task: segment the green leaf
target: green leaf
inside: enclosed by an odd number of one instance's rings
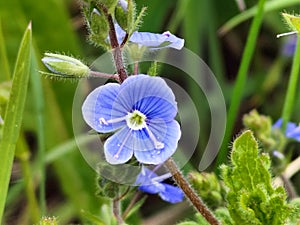
[[[0,81],[2,81],[9,80],[11,76],[9,64],[7,55],[6,50],[6,44],[4,40],[4,36],[3,33],[1,19],[0,22],[0,46],[2,46],[0,50],[0,59],[1,65],[0,63],[1,69],[1,73],[3,73],[0,77]]]
[[[29,76],[30,65],[31,55],[31,37],[32,39],[31,22],[27,28],[24,34],[19,50],[14,72],[12,87],[9,101],[7,106],[5,115],[4,119],[3,134],[3,138],[0,144],[0,156],[2,163],[0,173],[0,184],[1,188],[0,197],[0,223],[2,219],[7,193],[10,177],[13,161],[16,143],[18,139],[22,120],[27,91]]]
[[[291,211],[286,202],[286,194],[283,187],[272,188],[271,175],[269,171],[270,167],[270,160],[267,154],[259,154],[257,141],[255,139],[251,131],[246,131],[234,141],[231,156],[232,166],[222,166],[222,172],[225,184],[227,185],[229,189],[227,197],[229,213],[233,221],[237,224],[251,224],[255,225],[272,224],[276,225],[283,224],[291,213]]]

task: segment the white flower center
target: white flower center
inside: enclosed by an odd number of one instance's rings
[[[126,119],[127,125],[130,129],[135,130],[140,130],[146,127],[147,126],[145,120],[146,122],[146,116],[144,114],[137,110],[135,110],[132,112],[127,114]]]
[[[164,143],[161,142],[157,140],[157,139],[150,129],[149,128],[146,122],[147,117],[146,116],[146,115],[141,112],[137,110],[132,111],[134,112],[129,112],[126,116],[109,120],[105,120],[104,118],[99,118],[100,125],[101,124],[107,125],[109,124],[123,121],[124,119],[126,122],[128,127],[132,130],[141,130],[145,128],[148,134],[156,149],[160,149],[164,148]],[[126,141],[129,136],[129,134],[126,138],[126,140],[124,142],[121,146],[118,152],[115,157],[117,158]]]

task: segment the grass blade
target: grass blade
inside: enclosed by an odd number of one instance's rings
[[[14,72],[13,81],[10,97],[7,107],[4,119],[3,132],[3,138],[0,144],[0,156],[2,163],[0,173],[0,184],[1,188],[0,195],[0,223],[2,220],[5,205],[11,172],[13,161],[16,143],[18,139],[20,130],[26,97],[29,77],[30,62],[31,52],[31,38],[32,34],[31,29],[31,22],[27,28],[24,34],[19,50]]]

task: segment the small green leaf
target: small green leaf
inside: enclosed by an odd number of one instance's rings
[[[0,144],[0,157],[2,163],[0,173],[0,184],[1,188],[0,197],[0,223],[2,219],[6,199],[9,182],[13,161],[15,150],[16,143],[18,139],[22,120],[28,85],[30,67],[31,53],[31,43],[32,35],[31,22],[25,32],[22,41],[20,45],[19,51],[15,67],[12,86],[10,94],[10,97],[8,102],[4,119],[3,134],[3,138]]]
[[[284,224],[291,212],[290,208],[286,202],[286,194],[283,187],[272,188],[272,184],[271,175],[269,171],[270,167],[270,160],[267,154],[259,154],[258,145],[251,131],[246,131],[234,141],[231,156],[232,166],[222,166],[221,168],[224,181],[229,190],[227,195],[228,209],[231,217],[235,224],[250,224],[257,225],[272,224],[277,225]]]

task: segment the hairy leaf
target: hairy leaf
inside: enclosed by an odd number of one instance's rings
[[[251,131],[246,131],[234,141],[231,156],[232,166],[222,166],[222,173],[225,183],[229,189],[227,197],[229,213],[235,224],[250,224],[257,225],[270,224],[275,225],[284,224],[291,211],[286,202],[286,193],[282,187],[273,188],[271,181],[271,175],[269,171],[270,167],[270,160],[267,154],[259,154],[258,145]]]

